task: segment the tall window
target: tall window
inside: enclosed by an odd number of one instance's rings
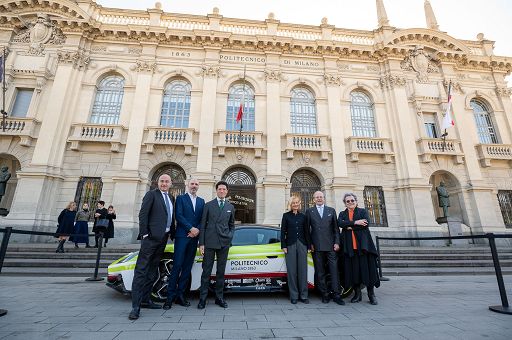
[[[26,117],[30,105],[34,90],[32,89],[20,88],[16,88],[16,95],[12,109],[11,116],[21,118]]]
[[[374,105],[369,96],[364,93],[360,91],[353,91],[351,94],[351,107],[350,105],[352,126],[353,135],[359,137],[376,137],[376,132],[374,118]]]
[[[166,87],[164,91],[161,113],[160,125],[165,127],[180,128],[188,128],[190,112],[191,92],[191,85],[187,82],[183,80],[176,80],[169,83]]]
[[[255,131],[255,98],[253,89],[247,84],[236,84],[231,86],[229,90],[227,106],[226,125],[226,130],[240,130],[240,122],[236,121],[242,99],[243,99],[244,105],[242,120],[242,131]]]
[[[302,202],[302,211],[314,206],[313,196],[315,192],[321,190],[321,183],[319,178],[312,172],[308,170],[304,169],[300,169],[293,173],[290,181],[291,183],[290,195],[300,197]]]
[[[365,206],[368,211],[370,219],[370,223],[374,226],[379,227],[386,227],[388,226],[386,210],[384,198],[384,194],[381,186],[365,186],[363,194],[364,198]]]
[[[303,87],[296,87],[291,92],[290,111],[291,133],[306,134],[317,134],[317,122],[315,98],[311,91]]]
[[[439,136],[437,124],[436,119],[436,117],[434,113],[424,113],[423,115],[424,121],[424,125],[426,133],[426,135],[430,138],[438,138]]]
[[[98,84],[90,122],[97,124],[118,124],[124,92],[124,77],[113,75],[105,78]]]
[[[508,228],[512,228],[512,190],[499,190],[498,193],[498,199],[503,218],[506,227]]]
[[[494,144],[498,143],[498,141],[489,110],[486,104],[476,99],[473,99],[469,102],[472,109],[477,129],[477,131],[480,143],[485,144]]]
[[[97,202],[101,199],[102,187],[102,182],[101,178],[97,177],[80,177],[75,195],[75,200],[74,200],[77,204],[78,210],[82,209],[82,205],[85,203],[88,203],[90,211],[94,212],[96,208]],[[94,214],[91,214],[90,219],[91,221],[94,220]]]

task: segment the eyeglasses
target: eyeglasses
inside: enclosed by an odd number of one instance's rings
[[[345,203],[353,203],[356,201],[354,200],[346,200]]]

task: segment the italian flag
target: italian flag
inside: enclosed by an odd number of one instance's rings
[[[442,126],[441,128],[442,130],[446,130],[446,129],[454,126],[455,124],[452,115],[452,106],[451,85],[451,81],[448,88],[448,103],[446,111],[442,122]]]

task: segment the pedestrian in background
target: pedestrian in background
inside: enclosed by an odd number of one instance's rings
[[[88,222],[90,219],[91,212],[89,211],[89,207],[88,203],[84,203],[81,210],[76,213],[75,223],[74,228],[74,236],[71,236],[69,240],[75,243],[75,248],[79,248],[78,243],[85,243],[87,249],[92,247],[89,245],[88,226]]]
[[[105,233],[108,226],[108,221],[107,217],[108,215],[108,211],[105,207],[105,202],[101,200],[97,202],[97,208],[95,212],[95,220],[92,231],[94,232],[95,236],[95,246],[93,247],[97,248],[98,247],[98,243],[99,237],[101,232]]]
[[[114,237],[114,224],[113,220],[117,219],[116,218],[115,208],[111,205],[109,205],[108,209],[107,218],[109,222],[108,221],[108,226],[106,231],[104,235],[104,247],[106,247],[109,239]]]
[[[300,198],[296,196],[292,196],[288,203],[289,211],[283,214],[281,225],[281,247],[285,255],[287,271],[287,281],[289,289],[290,299],[292,304],[296,304],[298,300],[309,305],[308,293],[307,270],[307,255],[311,245],[309,232],[305,214],[300,212],[301,202]]]
[[[69,202],[66,208],[62,210],[58,218],[58,227],[56,233],[60,235],[58,235],[59,243],[55,253],[64,253],[64,244],[69,237],[74,231],[74,225],[76,213],[76,202]]]
[[[378,304],[374,291],[374,287],[380,287],[380,281],[377,269],[377,258],[378,254],[369,229],[369,216],[366,209],[357,207],[357,198],[355,194],[351,193],[344,194],[343,200],[347,208],[339,214],[338,221],[339,228],[342,228],[343,242],[344,275],[345,287],[353,286],[354,295],[350,302],[356,303],[362,300],[361,285],[366,285],[369,300],[372,305]]]

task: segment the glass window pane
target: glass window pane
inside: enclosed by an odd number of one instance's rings
[[[229,90],[226,114],[226,130],[237,131],[242,127],[242,131],[255,131],[255,97],[253,89],[250,86],[241,84],[232,85]],[[243,112],[241,124],[236,120],[240,106],[243,100]]]
[[[124,79],[120,76],[108,76],[99,83],[92,110],[90,121],[91,123],[100,124],[118,124],[124,92]]]
[[[19,118],[26,117],[31,101],[33,94],[34,89],[26,89],[16,88],[16,97],[13,106],[11,114],[12,117],[17,117]]]
[[[191,86],[186,80],[174,80],[167,85],[165,89],[162,101],[161,116],[161,126],[176,128],[188,128],[188,124],[190,113]]]
[[[317,134],[317,129],[316,104],[314,96],[308,89],[302,87],[298,87],[291,90],[290,111],[291,132],[299,134]]]
[[[386,209],[382,187],[378,186],[365,186],[363,194],[364,197],[365,207],[367,209],[370,219],[371,225],[378,227],[388,227]]]
[[[374,114],[373,103],[369,97],[364,93],[359,91],[355,91],[351,93],[351,116],[353,135],[359,137],[376,137],[376,131],[374,118]]]
[[[470,102],[470,106],[472,107],[474,117],[478,135],[480,143],[485,144],[494,144],[498,143],[498,141],[490,114],[486,104],[476,99],[472,99]]]

